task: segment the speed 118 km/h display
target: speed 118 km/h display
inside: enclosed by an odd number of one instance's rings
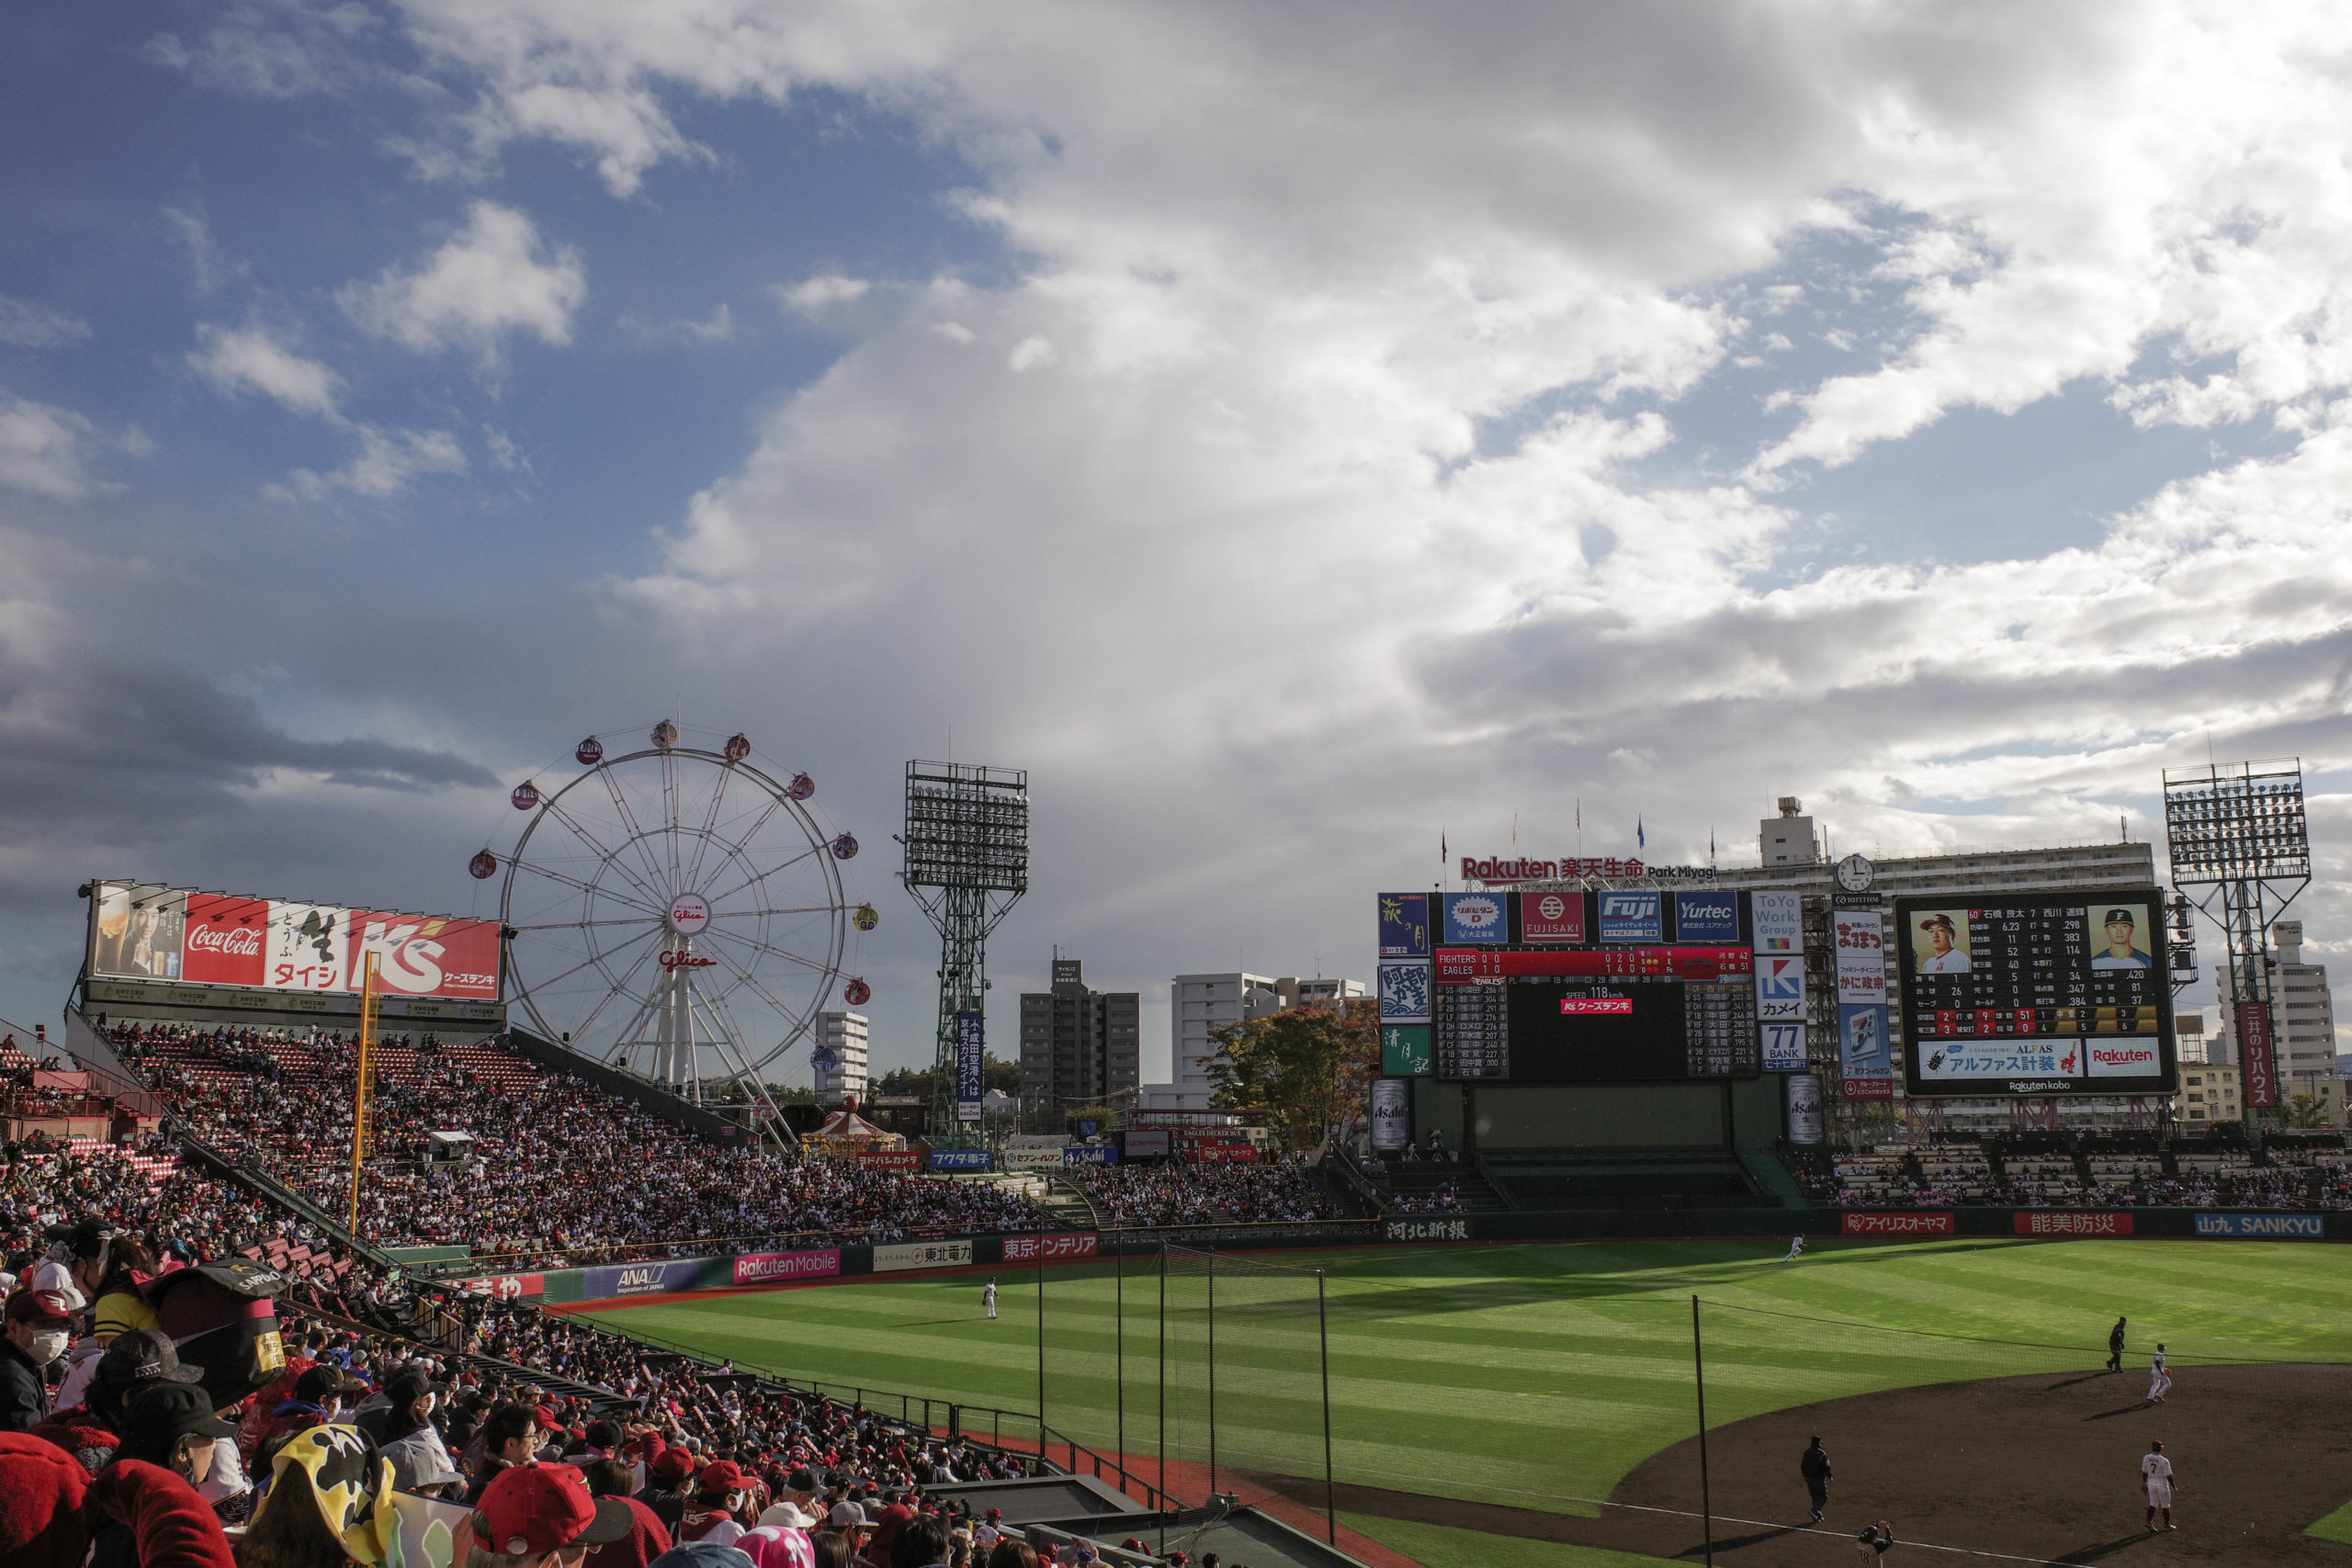
[[[2119,1095],[2170,1093],[2177,1085],[2171,1001],[2156,888],[2115,891],[2016,892],[1897,900],[1893,940],[1897,942],[1907,1090],[1913,1096],[2086,1093]]]

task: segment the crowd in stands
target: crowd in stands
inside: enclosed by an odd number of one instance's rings
[[[557,1267],[708,1250],[685,1244],[720,1240],[746,1249],[778,1249],[1049,1226],[1033,1203],[992,1181],[943,1181],[830,1160],[782,1161],[761,1150],[717,1148],[628,1100],[497,1044],[445,1045],[429,1035],[375,1046],[378,1087],[370,1112],[372,1165],[361,1207],[361,1233],[379,1245],[462,1246],[508,1269]],[[334,1212],[347,1190],[357,1043],[343,1033],[117,1025],[107,1032],[119,1056],[145,1077],[186,1131],[232,1159],[255,1164]],[[427,1164],[430,1133],[469,1133],[476,1168]]]
[[[2340,1150],[2309,1150],[2276,1145],[2258,1155],[2244,1149],[2175,1150],[2170,1156],[2143,1150],[2012,1149],[1999,1154],[1997,1165],[1978,1145],[1957,1144],[1834,1155],[1827,1171],[1804,1165],[1796,1170],[1800,1185],[1812,1201],[1843,1207],[1949,1207],[1965,1205],[2054,1208],[2224,1207],[2306,1210],[2352,1207],[2352,1158]]]
[[[576,1487],[580,1529],[598,1536],[590,1568],[640,1568],[679,1542],[733,1544],[758,1568],[888,1568],[918,1546],[915,1563],[1033,1568],[1037,1558],[959,1503],[928,1495],[940,1485],[1036,1473],[1037,1461],[889,1419],[860,1406],[648,1347],[594,1326],[508,1303],[365,1295],[353,1270],[320,1269],[321,1289],[283,1288],[274,1303],[287,1356],[254,1374],[223,1406],[136,1303],[173,1271],[300,1235],[299,1220],[144,1145],[71,1147],[40,1136],[0,1147],[0,1289],[8,1332],[0,1344],[0,1561],[80,1564],[93,1539],[101,1562],[260,1568],[339,1561],[332,1537],[282,1539],[335,1498],[321,1450],[382,1453],[400,1489],[474,1507],[492,1526],[564,1512],[564,1502],[519,1490]],[[448,1344],[426,1346],[398,1332],[428,1325],[450,1331]],[[300,1496],[303,1506],[271,1517],[272,1495]],[[635,1501],[599,1506],[590,1495]]]
[[[1305,1166],[1290,1161],[1194,1163],[1173,1161],[1070,1168],[1069,1178],[1091,1194],[1105,1224],[1116,1227],[1306,1221],[1340,1217],[1341,1212]]]

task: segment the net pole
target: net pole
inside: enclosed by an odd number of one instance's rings
[[[1325,1270],[1317,1269],[1317,1273],[1318,1320],[1318,1348],[1321,1373],[1327,1505],[1327,1540],[1336,1547],[1336,1502],[1332,1444],[1326,1281]]]
[[[1702,1339],[1700,1298],[1694,1293],[1691,1298],[1694,1363],[1694,1385],[1697,1398],[1699,1453],[1702,1483],[1705,1562],[1709,1568],[1713,1563],[1712,1512],[1703,1386],[1703,1358]]]
[[[1163,1510],[1169,1499],[1167,1487],[1166,1382],[1167,1362],[1166,1321],[1166,1292],[1169,1249],[1164,1237],[1159,1244],[1159,1263],[1158,1320],[1158,1340],[1157,1444],[1159,1500]],[[1161,1544],[1165,1546],[1164,1525]]]
[[[1124,1289],[1125,1232],[1121,1230],[1115,1233],[1114,1291],[1114,1392],[1120,1473],[1124,1483],[1127,1480],[1127,1450],[1125,1429],[1124,1383]]]
[[[1209,1490],[1213,1497],[1216,1490],[1217,1450],[1216,1355],[1216,1283],[1217,1255],[1213,1251],[1208,1254],[1206,1301],[1207,1310],[1207,1353],[1206,1365]]]
[[[1037,1248],[1037,1458],[1045,1461],[1045,1248]]]

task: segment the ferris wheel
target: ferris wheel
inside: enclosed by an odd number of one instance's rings
[[[817,1018],[830,1006],[862,1006],[871,994],[864,980],[842,976],[851,931],[874,929],[873,907],[849,902],[842,873],[859,847],[854,835],[827,827],[811,806],[816,784],[806,772],[780,777],[751,761],[751,741],[739,732],[712,750],[683,743],[676,723],[655,725],[646,747],[614,756],[593,736],[574,750],[581,773],[548,790],[526,780],[509,797],[520,821],[511,849],[478,852],[469,869],[480,880],[503,874],[499,914],[506,933],[505,993],[509,1006],[539,1032],[703,1103],[718,1085],[736,1083],[768,1119],[776,1115],[765,1088],[772,1067],[804,1043],[821,1054]]]

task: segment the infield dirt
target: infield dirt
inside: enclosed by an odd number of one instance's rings
[[[1919,1551],[1923,1543],[2023,1562],[2146,1565],[2324,1564],[2352,1568],[2352,1547],[2307,1537],[2303,1530],[2352,1497],[2352,1367],[2325,1363],[2178,1368],[2175,1392],[2161,1407],[2145,1404],[2146,1371],[2059,1373],[1916,1387],[1790,1408],[1710,1430],[1707,1440],[1715,1560],[1751,1568],[1786,1568],[1856,1560],[1850,1540],[1869,1522],[1886,1517],[1903,1541],[1896,1561],[1970,1561],[1947,1551]],[[1695,1437],[1654,1456],[1628,1475],[1595,1518],[1507,1507],[1341,1483],[1339,1509],[1520,1538],[1606,1548],[1689,1562],[1702,1556],[1699,1447]],[[2160,1436],[2176,1467],[2175,1533],[2145,1530],[2139,1459]],[[1825,1522],[1811,1526],[1797,1460],[1814,1434],[1822,1436],[1837,1473]],[[1320,1507],[1323,1486],[1266,1478],[1304,1503]]]

